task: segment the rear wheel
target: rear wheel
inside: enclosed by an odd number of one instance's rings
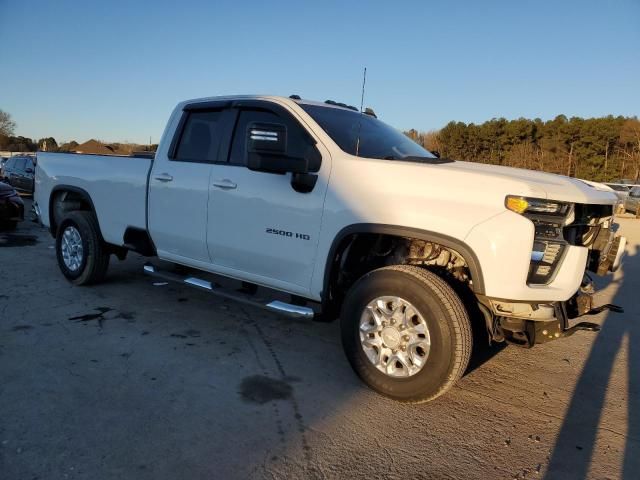
[[[108,268],[109,260],[109,255],[100,235],[95,217],[91,212],[83,211],[74,211],[64,217],[58,228],[56,239],[56,251],[59,268],[67,279],[77,285],[86,285],[98,283],[103,280]]]
[[[350,289],[344,302],[341,317],[342,342],[347,356],[354,370],[366,384],[379,393],[403,402],[423,402],[431,400],[446,392],[463,374],[468,364],[472,346],[472,335],[470,322],[465,308],[460,299],[449,285],[434,273],[418,267],[402,265],[382,268],[366,274]]]

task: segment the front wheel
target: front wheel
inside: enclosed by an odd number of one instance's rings
[[[95,217],[91,212],[83,211],[74,211],[65,216],[57,230],[56,243],[56,251],[59,268],[65,277],[71,282],[77,285],[86,285],[98,283],[103,280],[109,265],[109,255],[101,238]]]
[[[363,276],[350,290],[346,296],[341,315],[341,328],[343,345],[350,364],[363,381],[375,391],[399,401],[416,403],[429,401],[445,393],[463,374],[468,364],[472,347],[472,332],[467,312],[460,299],[449,285],[434,273],[416,266],[400,265],[377,269]]]

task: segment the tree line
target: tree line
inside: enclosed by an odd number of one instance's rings
[[[622,179],[630,179],[637,183],[640,179],[640,122],[637,117],[610,116],[598,118],[567,117],[560,115],[548,121],[524,119],[508,120],[504,118],[495,118],[480,124],[457,122],[452,121],[438,131],[420,132],[414,129],[404,133],[429,150],[437,152],[443,157],[469,161],[539,170],[597,181],[614,181]]]
[[[640,122],[637,117],[609,116],[598,118],[567,117],[560,114],[552,120],[530,119],[521,118],[514,120],[495,118],[480,124],[452,121],[440,130],[424,132],[412,129],[404,133],[429,150],[448,158],[538,170],[598,181],[613,181],[628,179],[640,183]],[[13,135],[16,126],[9,114],[0,110],[0,150],[34,152],[38,150],[57,151],[73,151],[79,144],[73,141],[59,145],[53,137],[35,139]],[[122,150],[155,150],[157,145],[150,146],[111,143]]]
[[[16,124],[8,113],[0,110],[0,151],[19,152],[35,152],[40,151],[63,152],[69,152],[74,151],[80,144],[74,140],[60,144],[52,137],[36,139],[20,136],[14,136]],[[109,145],[120,152],[128,154],[138,151],[155,151],[157,148],[157,144],[151,145],[142,145],[130,143],[116,143],[109,143]]]

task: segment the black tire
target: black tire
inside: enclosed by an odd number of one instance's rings
[[[466,309],[458,296],[448,284],[434,273],[415,266],[400,265],[381,268],[366,274],[355,283],[346,296],[341,313],[341,327],[343,346],[350,364],[361,379],[371,388],[381,394],[402,402],[420,403],[432,400],[449,390],[466,370],[472,350],[472,329]],[[412,304],[425,319],[431,339],[431,347],[424,367],[412,376],[400,378],[392,377],[380,371],[369,360],[361,346],[359,328],[361,315],[369,302],[380,296],[398,296]]]
[[[17,227],[17,222],[15,221],[8,221],[0,223],[0,231],[4,230],[5,231],[12,231],[16,229]]]
[[[57,230],[56,241],[56,253],[59,267],[64,276],[75,285],[87,285],[99,283],[104,279],[108,268],[110,256],[100,234],[96,219],[92,213],[87,211],[74,211],[67,214],[61,222]],[[74,272],[65,265],[62,254],[62,239],[65,229],[70,226],[75,227],[81,238],[83,253],[81,264]]]

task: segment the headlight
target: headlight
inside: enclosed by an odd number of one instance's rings
[[[520,214],[536,214],[545,215],[564,216],[570,211],[571,204],[567,203],[534,198],[530,198],[510,195],[505,198],[505,206],[510,210]]]
[[[551,282],[564,254],[567,243],[564,238],[563,229],[572,211],[573,204],[543,199],[530,198],[518,196],[507,196],[505,200],[505,206],[510,210],[524,216],[533,222],[535,231],[527,282],[529,284],[547,284]]]

